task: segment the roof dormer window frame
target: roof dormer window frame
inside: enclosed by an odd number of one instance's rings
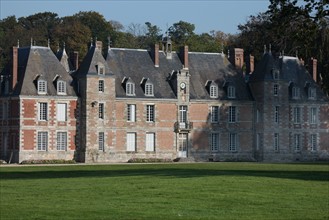
[[[100,75],[105,75],[105,68],[104,64],[100,63],[98,63],[97,66],[97,74]]]
[[[46,81],[42,79],[38,79],[37,82],[37,90],[39,95],[43,95],[47,94],[47,81]]]
[[[273,80],[279,80],[280,78],[280,73],[279,69],[275,68],[272,69],[272,74]]]
[[[316,98],[316,88],[314,87],[310,87],[312,86],[308,87],[308,99],[313,100],[317,99]]]
[[[227,96],[228,98],[232,98],[232,99],[236,98],[236,89],[234,85],[230,85],[228,86],[227,87]]]
[[[292,88],[292,99],[299,99],[300,97],[300,88],[298,86],[294,85]]]
[[[218,85],[213,81],[212,81],[209,87],[209,92],[210,98],[218,98]]]
[[[144,92],[144,95],[147,96],[154,96],[154,85],[152,81],[148,78],[144,78],[144,76],[140,84]]]
[[[60,95],[65,95],[67,94],[66,90],[67,92],[66,87],[66,82],[62,80],[57,80],[57,94]]]

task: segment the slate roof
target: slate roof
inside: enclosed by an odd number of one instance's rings
[[[62,50],[58,50],[56,54],[55,54],[58,59],[63,66],[67,72],[69,72],[73,70],[74,69],[72,63],[71,63],[64,47]]]
[[[250,76],[249,81],[250,83],[260,81],[273,81],[272,69],[275,69],[279,71],[280,75],[279,79],[290,83],[290,86],[295,86],[299,87],[301,92],[300,95],[301,95],[299,100],[308,100],[307,88],[311,86],[312,87],[316,88],[317,100],[328,100],[328,97],[326,97],[318,85],[313,79],[311,75],[307,70],[301,63],[297,57],[285,56],[276,56],[269,52],[264,54],[261,60],[256,67],[255,71]]]
[[[176,98],[176,95],[168,80],[170,75],[174,71],[178,71],[183,68],[183,64],[178,53],[173,52],[172,59],[167,59],[164,51],[159,51],[159,67],[155,67],[151,52],[146,50],[132,49],[125,49],[113,48],[108,51],[106,61],[110,69],[116,77],[116,97],[127,97],[122,82],[125,77],[131,79],[135,84],[137,98],[145,98],[144,92],[140,84],[143,78],[149,78],[154,84],[154,98]],[[217,53],[199,53],[189,52],[190,96],[191,99],[210,99],[209,93],[206,89],[206,84],[208,80],[214,80],[219,86],[219,100],[227,99],[225,90],[223,87],[225,82],[231,82],[236,88],[236,92],[237,100],[251,100],[251,96],[242,76],[229,62],[224,55]]]
[[[50,48],[46,47],[33,46],[29,47],[18,48],[18,82],[13,93],[15,95],[38,95],[37,90],[37,85],[36,80],[38,76],[43,80],[47,81],[47,94],[44,96],[57,96],[56,83],[53,82],[57,75],[61,81],[62,80],[66,82],[66,91],[68,96],[77,96],[73,88],[70,84],[72,83],[72,77],[66,71]]]

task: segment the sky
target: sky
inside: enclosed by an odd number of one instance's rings
[[[0,20],[12,15],[18,17],[26,17],[41,12],[52,12],[57,13],[59,17],[74,15],[80,11],[96,11],[103,15],[107,21],[113,20],[119,22],[127,29],[129,25],[135,24],[144,25],[145,22],[149,22],[153,25],[157,25],[161,29],[163,33],[171,26],[175,23],[182,21],[188,22],[195,25],[195,33],[199,34],[204,33],[208,33],[211,31],[221,31],[228,34],[234,34],[238,32],[237,28],[239,24],[245,24],[250,15],[256,15],[267,10],[270,0],[181,0],[177,1],[173,0],[159,1],[146,0],[142,1],[136,0],[77,0],[36,0],[32,1],[26,0],[0,0]]]

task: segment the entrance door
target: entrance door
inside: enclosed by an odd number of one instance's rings
[[[186,133],[180,133],[178,139],[178,157],[185,158],[187,157],[188,138],[188,134]]]

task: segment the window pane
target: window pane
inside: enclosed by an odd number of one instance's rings
[[[149,122],[154,122],[154,105],[148,105],[146,106],[147,108],[147,117],[146,121]]]
[[[99,132],[99,149],[100,151],[104,151],[104,132]]]
[[[135,112],[136,106],[132,104],[128,104],[127,107],[127,121],[131,122],[135,122]]]
[[[236,106],[229,106],[229,122],[236,122]]]
[[[136,151],[136,134],[134,133],[127,133],[127,151]]]
[[[57,121],[66,121],[67,109],[67,104],[65,103],[58,103],[57,106]]]
[[[215,123],[219,121],[219,107],[217,106],[212,106],[211,109],[211,122],[214,122]]]
[[[212,133],[211,136],[211,144],[210,142],[211,146],[211,151],[214,152],[215,152],[219,150],[219,134],[217,133]]]
[[[65,132],[58,132],[57,135],[57,150],[60,150],[65,151],[67,148],[67,133]]]
[[[47,150],[48,140],[48,133],[46,132],[38,132],[37,148],[40,151],[45,151]]]
[[[146,151],[154,151],[155,145],[155,134],[153,133],[146,133]]]
[[[47,110],[48,106],[47,103],[39,103],[39,120],[42,121],[47,121],[47,112],[48,108]]]

